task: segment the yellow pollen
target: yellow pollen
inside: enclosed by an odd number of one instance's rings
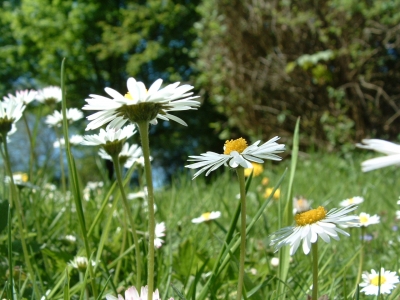
[[[324,208],[324,207],[321,206],[316,209],[314,209],[298,214],[295,215],[295,219],[297,227],[298,226],[304,226],[308,224],[312,224],[317,222],[325,218],[327,212]]]
[[[133,98],[129,92],[125,94],[124,97],[130,100],[133,100]]]
[[[206,220],[204,221],[208,221],[210,218],[211,213],[209,212],[205,212],[207,213],[203,213],[201,216]]]
[[[232,140],[228,140],[225,142],[224,149],[224,153],[225,155],[229,155],[232,151],[237,151],[238,153],[242,153],[247,147],[248,146],[246,140],[242,138],[238,138],[240,139]]]
[[[349,204],[353,204],[354,203],[354,199],[352,198],[351,198],[348,200]]]
[[[376,276],[370,281],[372,285],[379,286],[379,276],[380,278],[380,283],[381,285],[385,283],[386,282],[386,278],[385,277],[381,275],[381,276],[378,275]]]
[[[364,216],[360,216],[360,223],[364,224],[368,222],[368,217]]]

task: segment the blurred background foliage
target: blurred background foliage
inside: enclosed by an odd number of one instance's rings
[[[157,162],[167,168],[167,173],[172,174],[188,156],[209,150],[222,152],[223,140],[242,136],[253,141],[259,139],[266,140],[276,135],[283,136],[283,142],[290,141],[296,119],[301,116],[301,147],[306,148],[320,148],[332,151],[347,151],[354,142],[366,137],[398,139],[400,120],[400,0],[373,1],[337,0],[322,1],[314,0],[193,0],[150,0],[146,1],[82,0],[11,0],[1,2],[0,17],[0,96],[27,88],[37,89],[49,85],[60,85],[60,64],[63,57],[67,57],[67,97],[71,107],[83,107],[85,98],[91,93],[105,95],[104,87],[109,86],[123,93],[126,89],[126,79],[132,76],[148,85],[160,77],[167,83],[178,81],[194,85],[203,102],[200,110],[179,115],[187,121],[188,127],[164,122],[152,128],[152,150]]]

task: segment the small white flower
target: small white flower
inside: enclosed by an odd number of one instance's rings
[[[279,265],[279,258],[275,257],[273,257],[270,262],[271,264],[271,266],[276,267],[280,266]]]
[[[122,148],[121,152],[119,154],[119,158],[120,162],[124,165],[124,167],[129,169],[143,154],[140,146],[136,144],[132,144],[130,147],[128,143],[125,143]],[[107,154],[105,150],[101,148],[98,153],[103,159],[112,160],[111,155]]]
[[[46,118],[45,123],[51,127],[56,127],[54,126],[60,127],[62,124],[63,120],[63,116],[62,111],[54,111],[52,115],[48,115]],[[84,117],[83,112],[76,108],[71,108],[66,110],[66,117],[69,124],[76,121],[81,119]]]
[[[135,125],[132,124],[120,129],[106,129],[108,130],[100,129],[99,135],[87,135],[83,136],[84,140],[81,144],[85,145],[94,146],[105,145],[108,143],[118,141],[123,141],[132,136],[136,133]]]
[[[163,237],[164,237],[166,229],[165,222],[160,222],[162,223],[157,223],[155,227],[155,235],[154,244],[156,248],[160,248],[164,242],[164,240],[160,238]]]
[[[41,300],[45,300],[49,298],[46,297],[50,294],[51,290],[50,289],[46,291],[44,296],[41,297]]]
[[[74,268],[77,269],[81,272],[85,272],[88,265],[88,261],[87,257],[81,256],[76,256],[73,260],[68,263]],[[97,264],[92,260],[91,262],[92,266],[95,266]]]
[[[192,219],[191,223],[198,223],[207,222],[218,218],[221,216],[221,212],[219,211],[213,211],[211,212],[207,212],[202,214],[200,217]]]
[[[25,105],[24,107],[23,103],[18,103],[13,100],[11,100],[6,103],[2,101],[0,101],[0,133],[5,133],[10,134],[10,132],[15,132],[16,129],[12,127],[22,116],[24,109],[25,111]]]
[[[39,90],[38,91],[36,98],[36,100],[42,103],[47,104],[52,104],[56,103],[61,102],[62,98],[62,92],[60,87],[54,86],[50,86]]]
[[[22,185],[27,183],[29,178],[27,173],[17,172],[15,173],[14,173],[12,177],[13,177],[14,184],[18,185]],[[11,181],[9,176],[5,176],[4,181],[4,182],[9,183]]]
[[[85,130],[95,129],[105,124],[109,123],[108,128],[120,128],[129,120],[133,123],[140,121],[148,121],[153,124],[157,124],[157,118],[167,121],[172,120],[186,126],[186,123],[181,119],[168,113],[171,111],[180,111],[196,109],[201,104],[197,101],[192,101],[198,96],[190,96],[194,93],[188,92],[194,88],[189,85],[185,85],[179,86],[179,82],[172,84],[160,89],[162,83],[161,79],[156,80],[147,91],[143,82],[138,82],[133,78],[129,78],[127,82],[128,93],[124,96],[117,91],[111,88],[105,88],[106,93],[113,99],[98,95],[90,95],[91,98],[86,99],[87,104],[81,109],[88,110],[97,110],[100,111],[87,117],[90,122]]]
[[[362,203],[364,200],[364,198],[359,196],[357,196],[347,199],[344,200],[339,203],[340,206],[343,207],[355,204],[357,205]]]
[[[363,281],[359,286],[364,288],[359,291],[369,295],[378,295],[378,291],[380,291],[380,294],[390,294],[391,290],[395,288],[397,283],[399,283],[399,279],[395,272],[385,271],[385,269],[381,268],[380,274],[371,268],[371,273],[365,272],[362,276]]]
[[[260,141],[258,141],[253,144],[248,146],[246,141],[242,138],[234,140],[226,141],[224,147],[224,154],[220,154],[213,152],[208,152],[204,153],[199,156],[189,156],[188,161],[194,161],[195,163],[184,167],[195,169],[201,168],[194,174],[193,179],[202,173],[206,171],[206,176],[211,172],[223,165],[228,165],[232,168],[236,168],[240,166],[244,168],[253,168],[252,162],[263,163],[265,159],[280,161],[281,157],[277,156],[276,153],[282,153],[285,149],[285,145],[276,143],[279,137],[274,137],[265,143],[259,146]]]
[[[359,226],[367,227],[367,226],[375,224],[379,224],[380,222],[380,217],[377,215],[369,216],[371,215],[363,212],[359,214]]]
[[[290,245],[290,255],[293,255],[297,250],[302,241],[302,245],[303,251],[306,255],[310,252],[312,243],[316,243],[319,237],[327,243],[330,243],[330,237],[336,240],[340,239],[338,233],[348,236],[350,235],[335,225],[346,225],[350,222],[354,223],[358,223],[358,217],[353,215],[347,216],[345,215],[358,207],[353,205],[338,209],[333,209],[327,212],[323,206],[301,213],[294,215],[296,225],[283,228],[271,235],[276,238],[271,241],[271,245],[276,245],[276,252],[283,246]]]
[[[297,197],[294,197],[293,200],[293,214],[295,214],[303,212],[310,210],[310,205],[309,201],[305,198],[301,196]]]
[[[400,219],[400,212],[398,209],[396,212],[396,219]]]
[[[82,143],[83,139],[84,138],[80,135],[72,135],[69,139],[69,143],[72,145],[80,145]],[[65,140],[66,139],[62,138],[59,140],[54,142],[53,145],[54,148],[60,148],[60,145],[63,146],[65,145]]]
[[[22,103],[23,105],[27,105],[36,99],[37,93],[37,91],[31,90],[23,90],[19,91],[16,91],[16,95],[8,94],[8,98],[7,96],[3,97],[5,103],[6,102],[7,103],[9,101],[14,101],[18,103]]]
[[[67,235],[63,238],[66,240],[72,243],[75,243],[76,241],[76,237],[72,235]]]
[[[147,199],[148,192],[147,191],[147,187],[144,187],[143,191],[141,191],[134,193],[129,193],[127,196],[128,199],[131,200],[139,198]]]
[[[367,160],[362,163],[362,171],[365,172],[385,167],[392,165],[400,165],[400,145],[395,144],[384,140],[376,139],[365,139],[361,142],[365,144],[357,144],[356,146],[360,148],[372,150],[388,155],[387,156],[379,157]]]
[[[109,300],[147,300],[148,296],[148,287],[146,286],[141,288],[141,290],[140,294],[134,286],[132,286],[125,291],[125,298],[121,295],[119,294],[117,299],[115,296],[110,295],[106,295],[106,299]],[[161,300],[158,289],[153,293],[153,295],[152,299],[155,300]],[[172,298],[168,299],[171,300],[175,300]]]

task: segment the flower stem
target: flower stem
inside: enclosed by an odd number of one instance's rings
[[[148,232],[149,236],[148,253],[148,277],[147,281],[148,289],[148,300],[152,300],[154,288],[154,249],[155,227],[154,197],[154,192],[152,178],[152,173],[150,159],[150,152],[148,132],[149,122],[145,121],[137,123],[139,130],[140,134],[144,161],[144,166],[146,179],[146,183],[148,192]]]
[[[17,211],[17,216],[18,224],[23,252],[25,261],[32,283],[36,298],[39,299],[40,295],[38,288],[34,281],[34,272],[31,263],[29,254],[28,249],[25,238],[25,234],[27,231],[24,226],[23,213],[21,204],[19,200],[19,195],[14,182],[11,167],[8,151],[7,142],[7,134],[2,134],[4,149],[4,153],[1,151],[8,175],[10,178],[10,187],[11,193],[10,206],[11,208],[14,203]]]
[[[312,296],[312,300],[317,300],[318,294],[318,241],[314,242],[316,243],[312,243],[312,250],[313,276],[313,281]]]
[[[239,181],[240,187],[241,214],[241,227],[240,232],[241,236],[240,251],[239,272],[238,283],[237,296],[237,300],[241,300],[242,298],[243,287],[244,277],[245,255],[246,245],[246,200],[245,181],[244,168],[239,166],[236,170]]]
[[[363,268],[364,250],[364,237],[366,229],[366,227],[365,226],[361,226],[361,245],[359,261],[359,266],[358,273],[356,279],[356,289],[360,281],[362,273]]]
[[[125,191],[121,173],[121,168],[119,160],[118,155],[112,156],[112,159],[115,167],[115,171],[117,179],[121,194],[121,197],[123,201],[125,209],[131,228],[133,238],[135,247],[136,265],[136,286],[139,287],[141,286],[141,268],[140,247],[135,224],[131,210],[128,203]]]
[[[30,129],[28,125],[28,121],[26,115],[27,114],[23,114],[23,118],[26,129],[28,136],[30,144],[30,150],[29,169],[29,178],[32,183],[34,179],[33,174],[33,165],[35,161],[36,163],[35,147],[34,142]]]

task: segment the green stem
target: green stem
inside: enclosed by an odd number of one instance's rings
[[[359,264],[358,274],[356,280],[356,290],[362,275],[363,266],[364,254],[364,237],[366,229],[366,227],[362,226],[361,227],[361,244]]]
[[[141,266],[140,247],[135,224],[131,210],[128,203],[125,191],[121,173],[121,168],[118,156],[117,154],[116,156],[112,157],[115,168],[116,175],[118,184],[120,189],[121,195],[124,205],[126,214],[127,214],[130,225],[135,246],[136,264],[137,273],[136,276],[136,287],[139,289],[141,285]],[[153,242],[154,244],[154,239]]]
[[[237,296],[237,300],[241,300],[242,298],[243,287],[244,277],[245,258],[246,242],[246,196],[245,183],[244,168],[239,166],[236,170],[239,181],[240,187],[240,191],[241,213],[241,227],[240,231],[241,235],[240,251],[239,272],[238,283]]]
[[[148,289],[148,300],[152,300],[153,296],[154,286],[154,249],[155,227],[154,197],[154,193],[152,177],[152,173],[150,159],[150,153],[148,132],[149,122],[145,121],[137,123],[139,129],[141,140],[142,148],[144,160],[144,166],[146,178],[146,183],[148,191],[148,232],[149,236],[148,257],[148,277],[147,281]]]
[[[58,132],[57,128],[55,126],[54,130],[55,129],[56,136],[59,143],[59,154],[60,164],[61,176],[61,180],[62,184],[63,192],[64,197],[66,197],[66,182],[64,166],[63,155],[63,148],[60,135]]]
[[[8,211],[8,221],[7,219],[8,225],[8,251],[9,269],[9,273],[8,286],[9,292],[8,294],[11,300],[14,300],[14,292],[13,271],[14,271],[12,259],[12,239],[11,234],[12,236],[11,227],[11,218],[12,220],[11,212],[11,208],[9,204]]]
[[[12,201],[10,198],[10,207],[12,207],[12,203],[14,203],[17,210],[17,216],[18,224],[23,252],[25,261],[33,287],[35,294],[36,298],[39,299],[40,295],[38,288],[34,281],[34,272],[31,263],[29,254],[28,249],[25,238],[25,234],[27,231],[25,228],[24,224],[22,207],[19,199],[19,195],[14,182],[11,167],[8,151],[7,142],[7,135],[2,133],[4,149],[4,154],[1,150],[8,174],[10,178],[10,185],[11,195]]]
[[[32,183],[34,179],[33,174],[33,163],[36,162],[34,148],[34,142],[30,129],[28,125],[28,120],[27,122],[26,114],[23,114],[23,118],[26,129],[28,136],[30,144],[30,150],[29,169],[29,178]]]
[[[313,273],[313,281],[312,296],[312,300],[317,300],[318,298],[318,254],[318,241],[314,242],[316,243],[312,243],[312,253]]]

